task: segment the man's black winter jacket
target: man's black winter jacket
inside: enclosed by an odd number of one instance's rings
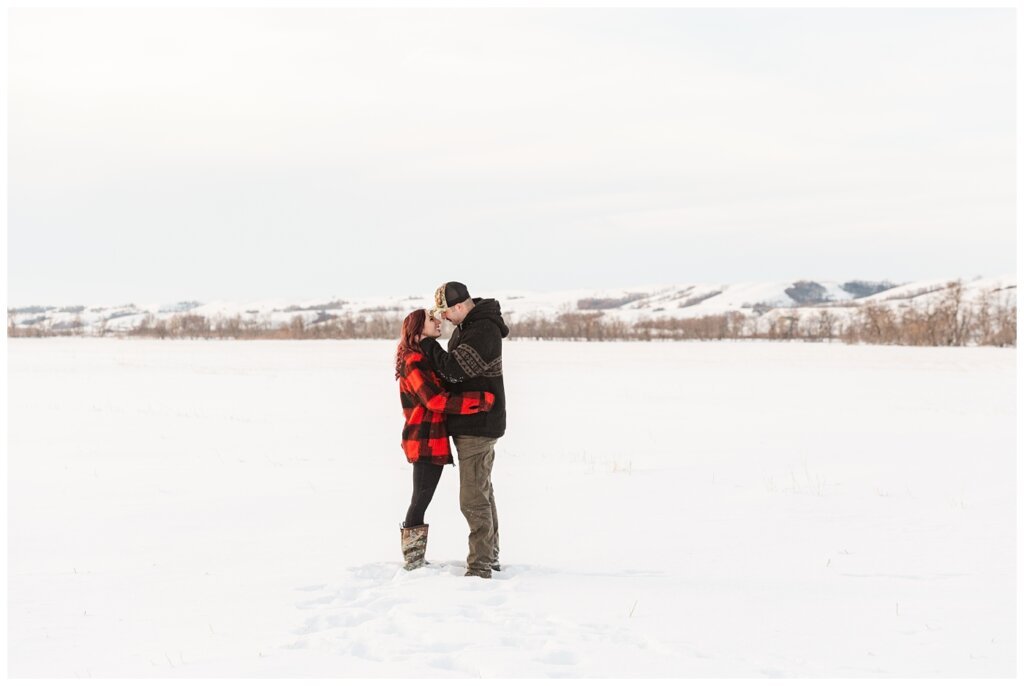
[[[443,379],[447,390],[454,393],[470,391],[487,391],[494,394],[495,402],[491,411],[468,415],[450,415],[446,416],[449,435],[483,436],[497,438],[503,436],[506,426],[506,411],[502,364],[502,339],[508,336],[509,330],[501,316],[500,303],[493,299],[473,298],[475,305],[449,339],[447,353],[435,339],[425,337],[421,343],[422,350],[432,367]]]

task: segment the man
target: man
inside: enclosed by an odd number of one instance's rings
[[[492,411],[471,415],[451,415],[447,416],[448,430],[456,447],[460,479],[460,506],[470,528],[466,576],[491,577],[492,571],[499,571],[498,521],[491,477],[497,439],[504,435],[506,422],[505,397],[502,370],[502,339],[510,333],[501,316],[500,305],[495,299],[471,298],[467,286],[458,282],[448,282],[436,289],[434,314],[442,316],[457,327],[449,340],[447,353],[433,338],[424,339],[420,347],[450,392],[487,391],[495,395]]]

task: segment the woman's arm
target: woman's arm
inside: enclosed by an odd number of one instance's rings
[[[422,360],[407,362],[405,378],[421,403],[431,411],[449,414],[471,414],[488,411],[493,407],[495,396],[489,392],[470,391],[461,393],[449,393],[433,382],[430,372],[424,368]]]

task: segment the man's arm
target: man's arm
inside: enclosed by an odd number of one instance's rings
[[[492,333],[500,337],[500,333],[496,330],[490,331],[482,322],[464,331],[457,345],[450,353],[445,351],[437,341],[431,338],[421,341],[421,349],[435,371],[448,382],[457,383],[479,376],[487,369],[488,362],[484,357],[489,351],[487,336]]]
[[[429,361],[432,369],[448,383],[458,383],[467,378],[467,374],[455,360],[451,353],[446,352],[435,338],[424,338],[420,344],[424,355]]]

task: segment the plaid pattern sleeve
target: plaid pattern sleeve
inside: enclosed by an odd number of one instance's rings
[[[477,412],[489,410],[493,404],[493,394],[487,393],[491,397],[489,403],[485,397],[485,393],[479,392],[449,393],[443,389],[421,357],[407,362],[406,377],[409,387],[421,404],[432,412],[448,414],[473,414]]]
[[[445,414],[471,414],[491,410],[495,399],[492,393],[475,391],[456,394],[446,392],[435,374],[427,365],[422,355],[417,353],[411,353],[405,356],[399,384],[405,422],[402,443],[407,459],[412,463],[424,458],[436,464],[446,464],[453,462],[445,420]]]

